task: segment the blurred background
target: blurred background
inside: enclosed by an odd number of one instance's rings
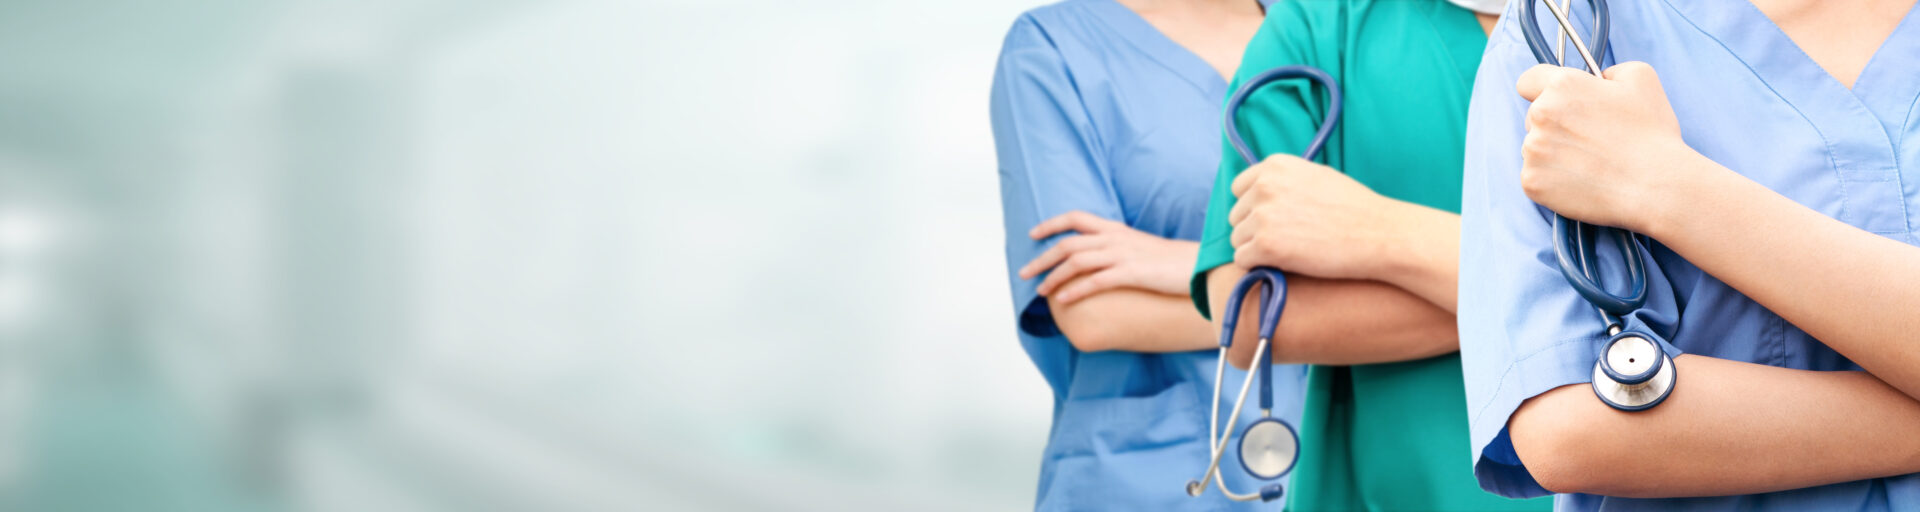
[[[987,96],[999,41],[1016,16],[1040,0],[952,2],[615,0],[147,0],[8,0],[0,13],[0,509],[37,511],[827,510],[1011,510],[1031,507],[1051,395],[1016,342],[1006,285]]]

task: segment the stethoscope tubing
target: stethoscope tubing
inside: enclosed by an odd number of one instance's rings
[[[1624,328],[1622,317],[1645,305],[1647,291],[1646,274],[1643,259],[1644,251],[1635,236],[1625,230],[1589,224],[1568,218],[1555,212],[1552,227],[1556,262],[1570,286],[1597,310],[1610,336]],[[1524,36],[1532,53],[1539,63],[1565,65],[1565,55],[1554,55],[1536,21],[1535,2],[1544,2],[1563,35],[1561,41],[1571,40],[1587,71],[1597,77],[1602,75],[1601,62],[1605,57],[1610,29],[1610,17],[1606,0],[1587,0],[1594,14],[1593,44],[1590,48],[1574,29],[1569,14],[1552,0],[1525,0],[1519,9]],[[1608,291],[1599,280],[1597,244],[1601,237],[1612,238],[1619,247],[1625,268],[1629,293],[1622,295]]]
[[[1252,269],[1236,286],[1223,310],[1221,337],[1209,422],[1210,461],[1202,479],[1188,482],[1187,493],[1198,497],[1210,480],[1229,499],[1235,501],[1271,500],[1278,498],[1278,486],[1263,488],[1260,493],[1240,494],[1229,489],[1222,478],[1216,478],[1226,447],[1255,379],[1262,379],[1261,407],[1264,415],[1271,417],[1272,401],[1272,368],[1267,355],[1285,304],[1287,290],[1285,276],[1277,269],[1263,267]],[[1342,114],[1343,97],[1336,81],[1325,71],[1309,66],[1284,66],[1263,72],[1248,79],[1230,97],[1224,109],[1224,130],[1229,143],[1249,166],[1261,160],[1241,134],[1236,121],[1238,111],[1253,92],[1270,83],[1284,79],[1305,78],[1322,86],[1329,94],[1325,115],[1319,128],[1301,155],[1303,159],[1313,160],[1322,153]],[[1243,298],[1255,284],[1264,284],[1258,305],[1261,309],[1258,316],[1260,336],[1252,361],[1254,368],[1244,380],[1224,431],[1219,426],[1219,399],[1223,386],[1227,354],[1244,303]]]
[[[1224,378],[1227,353],[1227,347],[1222,347],[1219,351],[1209,429],[1209,442],[1211,450],[1209,466],[1196,488],[1191,483],[1188,492],[1193,495],[1197,495],[1194,489],[1205,487],[1208,481],[1212,481],[1225,496],[1234,501],[1255,501],[1262,497],[1258,494],[1238,494],[1229,489],[1224,482],[1224,478],[1215,478],[1231,434],[1230,430],[1236,424],[1254,380],[1254,375],[1250,373],[1243,383],[1234,407],[1230,413],[1227,424],[1228,431],[1221,431],[1218,424],[1219,396]],[[1270,340],[1263,337],[1257,345],[1254,357],[1255,364],[1262,361],[1266,354]]]

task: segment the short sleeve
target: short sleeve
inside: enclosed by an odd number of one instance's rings
[[[1324,112],[1326,97],[1318,87],[1304,80],[1284,80],[1266,85],[1247,97],[1233,120],[1250,147],[1262,154],[1299,154],[1318,129]],[[1320,2],[1311,9],[1299,2],[1280,2],[1272,5],[1265,21],[1248,46],[1229,91],[1238,91],[1246,78],[1273,68],[1290,65],[1316,65],[1320,62],[1338,62],[1337,58],[1319,58],[1315,49],[1332,46],[1314,44],[1314,36],[1332,31],[1328,29],[1312,30],[1308,26],[1336,27],[1337,18],[1315,21],[1316,10],[1326,6],[1338,7],[1336,2]],[[1206,273],[1232,261],[1234,250],[1230,243],[1231,229],[1227,216],[1237,202],[1230,185],[1249,164],[1227,142],[1223,131],[1220,164],[1208,203],[1198,260],[1190,283],[1191,298],[1202,315],[1210,318]],[[1338,168],[1339,134],[1337,130],[1327,147],[1325,162]],[[1337,77],[1340,70],[1325,69]]]
[[[991,93],[991,119],[999,167],[1008,275],[1020,328],[1028,334],[1045,337],[1060,334],[1045,301],[1037,295],[1037,285],[1045,276],[1022,280],[1017,274],[1019,268],[1071,233],[1034,241],[1026,234],[1042,220],[1078,209],[1107,219],[1124,221],[1098,135],[1085,107],[1066,59],[1040,25],[1029,15],[1018,20],[1007,36],[998,62]]]
[[[1551,213],[1526,198],[1519,181],[1525,115],[1529,104],[1514,92],[1518,76],[1536,63],[1508,15],[1495,30],[1478,71],[1469,114],[1463,188],[1460,287],[1458,321],[1475,475],[1483,489],[1515,499],[1551,494],[1533,479],[1511,445],[1506,427],[1511,414],[1526,400],[1562,385],[1590,383],[1598,346],[1606,337],[1597,310],[1577,294],[1559,271],[1551,245]],[[1678,307],[1673,288],[1653,257],[1648,259],[1648,303],[1625,319],[1628,326],[1670,340],[1678,324]],[[1607,269],[1622,269],[1617,247],[1608,241],[1599,246],[1603,283],[1624,288]]]

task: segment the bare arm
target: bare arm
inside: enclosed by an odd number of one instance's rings
[[[1686,145],[1655,71],[1644,63],[1627,62],[1608,69],[1606,81],[1554,66],[1538,66],[1522,75],[1516,86],[1522,97],[1533,101],[1527,115],[1528,135],[1523,147],[1522,187],[1530,198],[1563,214],[1597,224],[1624,227],[1652,236],[1697,266],[1794,324],[1909,396],[1920,397],[1920,286],[1920,249],[1860,230],[1807,208],[1717,164]]]
[[[1396,201],[1403,214],[1395,218],[1405,226],[1396,231],[1405,235],[1388,239],[1390,245],[1382,251],[1382,268],[1373,277],[1404,289],[1451,314],[1457,311],[1458,278],[1461,230],[1460,215],[1416,204]]]
[[[1920,285],[1920,248],[1869,233],[1805,207],[1702,157],[1683,163],[1698,166],[1694,172],[1674,173],[1678,180],[1654,206],[1655,216],[1643,229],[1682,256],[1857,363],[1878,378],[1914,397],[1920,397]]]
[[[1342,173],[1323,165],[1288,155],[1275,155],[1241,173],[1230,186],[1237,199],[1228,216],[1235,261],[1250,266],[1267,265],[1287,270],[1290,275],[1302,274],[1330,279],[1379,281],[1397,286],[1451,313],[1457,303],[1460,218],[1457,214],[1382,196]]]
[[[1348,365],[1416,360],[1458,351],[1458,337],[1453,314],[1399,287],[1378,281],[1333,280],[1288,274],[1288,301],[1276,334],[1273,362]],[[1235,367],[1247,368],[1257,344],[1258,322],[1253,316],[1255,309],[1250,301],[1243,313],[1228,359]],[[1228,263],[1207,274],[1210,304],[1223,305],[1247,267]],[[1225,312],[1215,306],[1215,333]]]
[[[1737,495],[1789,490],[1834,483],[1920,472],[1920,403],[1866,373],[1802,371],[1684,354],[1674,361],[1686,381],[1660,407],[1640,412],[1618,412],[1597,401],[1586,384],[1562,386],[1524,402],[1507,423],[1514,449],[1535,479],[1548,490],[1641,498]]]
[[[1217,340],[1210,324],[1196,312],[1188,298],[1132,288],[1119,288],[1100,292],[1067,304],[1048,298],[1056,324],[1077,349],[1088,352],[1115,350],[1138,352],[1176,352],[1217,348]]]

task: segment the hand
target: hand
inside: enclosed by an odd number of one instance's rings
[[[1395,236],[1392,215],[1398,202],[1381,196],[1349,177],[1329,167],[1290,155],[1275,155],[1245,170],[1230,186],[1238,201],[1227,218],[1232,227],[1231,243],[1235,250],[1234,262],[1250,267],[1269,266],[1323,278],[1373,278],[1378,271],[1383,248]]]
[[[1062,304],[1070,303],[1105,290],[1126,287],[1139,288],[1170,295],[1187,295],[1189,278],[1198,254],[1198,243],[1166,239],[1141,232],[1119,222],[1104,219],[1082,211],[1074,211],[1043,221],[1029,232],[1030,238],[1040,240],[1069,230],[1079,234],[1064,239],[1020,269],[1020,278],[1030,279],[1051,269],[1052,273],[1037,287],[1040,294]]]
[[[1655,197],[1684,197],[1682,174],[1693,171],[1704,158],[1685,144],[1675,115],[1653,68],[1642,62],[1625,62],[1607,69],[1604,80],[1573,68],[1539,65],[1522,74],[1516,86],[1520,96],[1532,102],[1526,116],[1527,134],[1522,145],[1521,185],[1527,196],[1541,205],[1570,218],[1601,225],[1623,227],[1643,233],[1660,222],[1658,208],[1674,201]]]

